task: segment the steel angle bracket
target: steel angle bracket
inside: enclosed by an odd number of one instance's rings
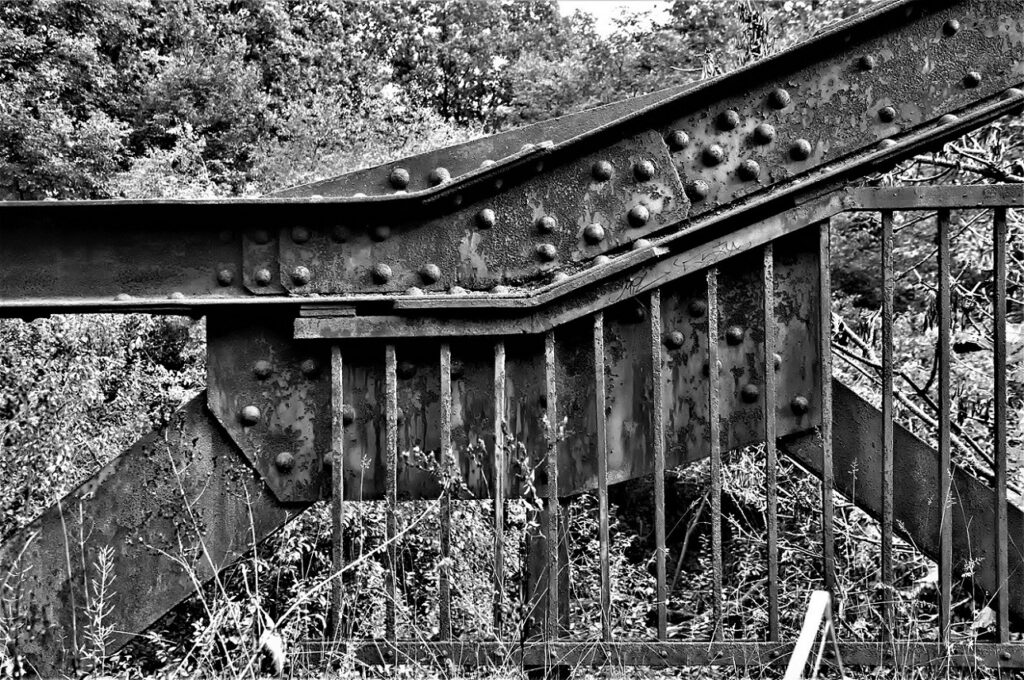
[[[208,320],[207,404],[211,412],[281,502],[312,502],[329,495],[329,471],[324,470],[324,458],[329,455],[331,435],[329,357],[324,346],[295,343],[291,337],[290,321],[261,318],[236,319],[226,315],[211,315]]]

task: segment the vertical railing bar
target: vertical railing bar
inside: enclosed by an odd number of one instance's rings
[[[495,345],[494,374],[494,493],[493,505],[494,519],[494,596],[493,611],[495,634],[501,638],[502,610],[504,602],[504,501],[506,464],[504,427],[506,406],[505,401],[506,380],[505,357],[505,346],[503,341],[498,341]]]
[[[384,462],[385,468],[386,534],[388,563],[387,582],[387,599],[385,613],[385,634],[397,656],[397,633],[396,618],[397,596],[397,548],[396,544],[397,530],[397,447],[398,408],[397,403],[397,367],[395,345],[387,344],[385,354],[385,400],[386,424]]]
[[[711,507],[713,576],[713,639],[718,640],[722,634],[722,613],[723,585],[721,499],[722,493],[720,413],[719,338],[719,319],[717,277],[717,268],[713,267],[707,271],[708,324],[709,426],[711,467]]]
[[[829,592],[834,607],[836,585],[833,488],[834,484],[832,438],[833,417],[832,404],[832,370],[831,331],[832,323],[830,245],[831,224],[828,219],[819,224],[819,310],[820,326],[819,347],[821,371],[820,397],[821,401],[821,425],[822,466],[821,483],[823,568],[825,589]]]
[[[886,640],[891,640],[893,633],[893,565],[892,558],[893,536],[893,472],[894,422],[893,399],[894,388],[893,343],[894,270],[893,265],[893,210],[882,211],[882,259],[882,316],[881,320],[882,350],[882,473],[881,486],[882,490],[881,535],[881,579],[883,587],[883,599],[882,603],[884,634]]]
[[[764,354],[765,395],[764,404],[766,461],[766,502],[768,557],[768,572],[767,577],[768,599],[769,641],[779,641],[779,584],[777,490],[776,406],[776,369],[775,365],[776,337],[773,246],[770,242],[764,248],[763,281]]]
[[[1007,212],[1005,208],[995,209],[993,220],[994,262],[993,268],[994,284],[994,358],[994,454],[996,466],[996,529],[995,533],[997,556],[996,570],[997,578],[997,630],[998,642],[1003,643],[1009,642],[1009,586],[1007,492],[1008,476],[1007,441],[1007,398],[1006,365],[1007,345],[1006,341],[1007,265],[1006,245],[1007,239]]]
[[[608,459],[607,436],[607,422],[605,382],[604,313],[599,311],[594,315],[593,326],[594,378],[598,485],[600,595],[602,636],[603,641],[611,641],[611,610],[610,577],[608,482],[607,473]]]
[[[655,522],[657,598],[657,630],[658,640],[663,641],[667,640],[666,528],[665,503],[665,476],[666,472],[664,418],[663,409],[662,337],[661,296],[660,289],[654,289],[650,296],[650,314],[652,369],[652,392],[654,467]]]
[[[329,628],[334,639],[338,639],[340,634],[343,600],[343,588],[340,574],[344,568],[343,526],[344,522],[344,425],[343,359],[340,346],[335,344],[331,348],[331,400],[332,422],[331,468],[332,472],[331,488],[332,500],[331,505],[332,527],[332,567],[333,577],[331,593],[331,608]]]
[[[940,639],[945,645],[950,643],[950,620],[952,565],[952,523],[950,499],[951,485],[951,343],[950,339],[951,317],[951,289],[950,214],[949,209],[939,209],[938,214],[938,235],[939,239],[938,260],[938,288],[939,404],[940,410],[938,439],[939,447],[939,468],[938,472],[940,525],[939,586],[939,625]]]
[[[453,460],[452,440],[451,352],[449,343],[441,343],[439,360],[440,368],[441,413],[440,434],[440,449],[438,458],[443,486],[439,500],[440,542],[440,563],[438,571],[439,638],[446,641],[451,639],[451,607],[449,567],[450,563],[451,528],[451,487],[452,481],[449,477]]]
[[[556,346],[554,330],[545,335],[546,426],[547,514],[546,540],[547,546],[548,596],[547,600],[548,636],[552,641],[558,637],[559,625],[559,576],[558,569],[559,535],[558,465],[557,444],[559,427],[557,404]]]

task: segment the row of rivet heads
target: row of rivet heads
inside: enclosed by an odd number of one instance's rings
[[[682,349],[687,340],[681,331],[669,331],[662,338],[664,346],[671,351]],[[743,343],[745,333],[742,327],[733,325],[727,328],[725,332],[725,339],[728,345],[737,346]],[[760,397],[760,389],[756,384],[748,383],[741,388],[740,395],[742,400],[747,403],[755,403]],[[806,414],[810,407],[809,401],[805,396],[797,395],[790,402],[790,408],[795,415],[802,416]],[[706,303],[700,300],[694,300],[688,307],[689,314],[695,318],[703,318],[707,308]],[[782,362],[782,356],[776,353],[773,358],[774,367],[776,371],[780,370]],[[705,376],[709,374],[709,367],[705,364],[704,369]],[[716,369],[721,373],[722,365],[720,360]]]

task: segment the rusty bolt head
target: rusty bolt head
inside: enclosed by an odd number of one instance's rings
[[[810,404],[808,399],[804,396],[798,395],[791,400],[790,406],[793,413],[798,416],[802,416],[808,412]]]
[[[586,242],[591,245],[595,245],[604,240],[606,235],[604,227],[598,223],[593,223],[586,226],[583,231],[583,237]]]
[[[664,649],[660,649],[659,652],[660,657],[664,659],[667,659],[669,655],[668,650]]]
[[[418,296],[423,295],[423,291],[420,287],[411,286],[406,291],[406,295],[413,296]]]
[[[253,371],[254,374],[258,379],[263,380],[269,377],[272,372],[272,366],[270,362],[265,360],[259,360],[254,364]]]
[[[272,280],[272,275],[269,269],[265,268],[259,268],[254,274],[254,280],[257,285],[261,286],[265,286],[270,284]]]
[[[300,265],[293,269],[291,276],[294,283],[299,286],[303,286],[309,283],[311,279],[311,272],[307,267]]]
[[[705,301],[701,300],[692,300],[688,307],[689,314],[694,317],[697,318],[703,317],[707,310],[707,305]]]
[[[737,111],[730,109],[723,111],[716,117],[716,125],[720,131],[730,131],[736,128],[740,122],[740,117]]]
[[[682,347],[685,341],[685,338],[682,332],[678,331],[672,331],[664,336],[663,342],[666,347],[670,349],[678,349]]]
[[[460,286],[453,286],[448,289],[448,293],[452,295],[463,295],[467,294],[467,290]]]
[[[961,27],[960,21],[952,17],[943,24],[943,34],[948,37],[951,37],[958,33]]]
[[[1017,88],[1009,88],[1003,93],[1002,100],[1009,100],[1020,99],[1024,98],[1024,90]]]
[[[432,186],[436,186],[450,181],[451,175],[447,169],[443,167],[439,167],[434,169],[429,173],[428,178],[429,181]]]
[[[760,171],[760,167],[758,163],[751,159],[747,159],[742,161],[737,168],[737,174],[740,179],[744,181],[753,181],[758,178]]]
[[[999,656],[1002,661],[1010,661],[1012,658],[1011,652],[1007,650],[1004,650],[1000,652]]]
[[[861,71],[873,71],[877,64],[877,59],[872,55],[864,55],[859,58],[857,65]]]
[[[441,277],[441,270],[436,264],[429,263],[420,268],[419,274],[423,282],[429,285],[437,282]]]
[[[777,134],[773,125],[767,123],[761,123],[756,126],[753,133],[753,138],[756,143],[761,145],[770,144],[774,139]]]
[[[376,225],[371,232],[371,237],[374,241],[381,242],[387,240],[391,234],[391,228],[387,225]]]
[[[773,356],[773,362],[774,370],[777,371],[781,368],[782,362],[782,358],[780,354],[776,353]]]
[[[751,384],[746,384],[741,390],[741,399],[746,403],[754,403],[759,399],[760,393],[758,386]]]
[[[404,168],[396,167],[391,172],[389,176],[389,182],[394,189],[403,190],[407,188],[410,182],[410,172]]]
[[[887,138],[882,140],[878,143],[878,148],[884,150],[892,148],[897,146],[897,142],[891,138]]]
[[[706,166],[713,167],[718,165],[725,160],[726,156],[725,152],[721,146],[714,144],[704,149],[702,153],[702,160]]]
[[[555,217],[550,215],[544,215],[536,221],[536,228],[539,233],[544,234],[549,234],[554,232],[557,228],[557,221]]]
[[[343,426],[348,426],[352,424],[355,420],[355,411],[353,406],[349,404],[343,404],[342,409],[342,418]]]
[[[269,243],[271,237],[269,231],[265,229],[257,229],[252,232],[250,237],[253,242],[257,244],[262,245]]]
[[[630,209],[627,214],[627,218],[630,225],[634,228],[639,228],[646,224],[650,218],[650,212],[648,208],[641,204],[637,204]]]
[[[964,76],[963,81],[964,87],[969,89],[978,87],[982,81],[982,74],[977,71],[970,71]]]
[[[895,108],[891,106],[885,106],[878,110],[878,117],[881,122],[886,123],[893,122],[897,116],[897,112]]]
[[[315,376],[319,371],[319,364],[315,359],[309,358],[301,362],[300,367],[302,374],[308,377]]]
[[[311,234],[310,230],[304,226],[295,226],[291,232],[291,237],[294,243],[302,244],[310,240]]]
[[[954,114],[945,114],[939,118],[939,123],[943,125],[947,125],[955,122],[959,120],[959,117]]]
[[[557,255],[557,248],[552,244],[545,243],[541,244],[538,244],[535,249],[537,256],[541,261],[550,262],[556,259]]]
[[[565,272],[560,271],[553,274],[552,281],[556,283],[564,281],[568,279],[569,275]]]
[[[243,425],[250,426],[254,425],[259,422],[261,414],[259,408],[254,405],[248,405],[243,407],[240,413],[240,419]]]
[[[697,179],[687,184],[685,188],[685,192],[688,198],[692,203],[696,203],[705,200],[711,190],[707,182],[701,179]]]
[[[791,96],[787,90],[783,88],[776,88],[768,95],[768,103],[770,107],[777,110],[786,108],[791,102]]]
[[[414,363],[407,361],[397,363],[396,372],[397,377],[404,380],[408,380],[415,376],[416,372],[416,366]]]
[[[372,267],[371,274],[373,281],[378,284],[385,284],[391,280],[393,274],[390,266],[384,263],[377,263]]]
[[[790,146],[790,157],[796,161],[802,161],[806,160],[810,157],[812,149],[811,145],[806,139],[798,139]]]
[[[495,161],[491,159],[486,159],[480,163],[480,168],[486,168],[495,165]]]
[[[183,293],[179,292],[175,291],[177,292],[173,292],[169,295],[169,299],[174,300],[183,300],[185,299],[185,295]]]
[[[232,284],[234,280],[234,272],[230,269],[224,268],[217,271],[217,281],[220,286],[228,286]]]
[[[632,250],[642,250],[648,248],[651,244],[649,240],[645,239],[639,239],[632,243]]]
[[[503,285],[499,284],[492,287],[490,291],[493,294],[500,295],[504,295],[510,293],[508,286]]]
[[[781,650],[776,649],[772,649],[770,653],[770,657],[773,659],[777,659],[781,657],[782,653]]]
[[[654,164],[649,160],[642,160],[633,165],[633,171],[635,179],[640,182],[645,182],[651,180],[655,175],[656,170]]]
[[[483,229],[485,230],[494,227],[496,220],[496,215],[494,209],[486,208],[479,211],[476,216],[476,224],[479,229]]]
[[[690,140],[688,134],[681,130],[673,130],[667,135],[665,140],[671,151],[676,152],[681,150],[688,146]]]
[[[726,331],[726,340],[729,345],[738,345],[743,342],[744,332],[742,328],[738,326],[729,326]]]
[[[613,172],[613,166],[609,161],[605,160],[595,162],[591,169],[591,174],[593,179],[599,182],[603,182],[611,179]]]
[[[337,224],[331,228],[331,239],[337,243],[343,243],[347,241],[348,237],[348,231],[343,225]]]
[[[606,264],[610,262],[610,258],[606,255],[599,255],[593,259],[593,264],[596,266],[600,266]]]
[[[275,458],[275,465],[278,471],[285,474],[289,473],[294,469],[295,463],[294,455],[290,452],[286,451],[281,451]]]

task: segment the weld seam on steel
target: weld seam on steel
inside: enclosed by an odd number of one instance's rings
[[[950,624],[952,561],[951,452],[950,426],[951,414],[951,349],[950,345],[951,307],[951,291],[950,214],[949,209],[940,209],[938,213],[938,314],[939,400],[940,411],[938,440],[939,452],[938,488],[940,523],[939,585],[938,620],[940,638],[947,646],[950,641]]]
[[[882,306],[881,325],[882,347],[882,416],[883,422],[882,445],[882,467],[881,559],[882,603],[884,640],[891,641],[894,632],[893,579],[893,523],[894,421],[893,398],[894,387],[893,344],[894,267],[893,262],[893,211],[887,210],[881,213],[882,231],[881,257],[882,277]]]
[[[834,485],[832,427],[833,423],[831,332],[832,322],[830,244],[831,225],[830,220],[823,220],[819,226],[818,270],[819,274],[819,351],[821,366],[820,392],[821,404],[821,422],[820,426],[822,454],[821,489],[822,539],[822,556],[825,588],[832,594],[834,603],[836,591],[834,517],[833,489]]]
[[[611,611],[609,533],[608,480],[608,457],[605,367],[604,312],[597,312],[593,319],[593,345],[595,406],[598,488],[600,585],[602,640],[606,642],[611,641]]]
[[[774,359],[776,351],[776,336],[773,245],[770,243],[764,247],[763,261],[764,371],[765,381],[764,406],[766,461],[766,503],[767,525],[768,563],[767,585],[768,589],[769,641],[779,641],[779,607],[778,516],[777,469],[778,465],[776,439],[776,371]]]
[[[453,480],[449,477],[453,474],[454,452],[452,448],[452,399],[451,376],[451,351],[449,343],[441,343],[439,356],[440,374],[441,408],[440,449],[438,459],[442,477],[443,487],[439,501],[440,547],[440,563],[438,571],[439,623],[439,634],[442,639],[447,640],[452,638],[451,617],[450,573],[451,525],[451,487]]]
[[[994,373],[994,454],[996,465],[996,528],[995,533],[997,556],[996,572],[997,594],[997,630],[998,642],[1004,643],[1009,641],[1009,604],[1008,529],[1007,488],[1008,481],[1007,386],[1006,374],[1007,366],[1006,318],[1007,298],[1007,212],[1005,208],[996,210],[993,215],[994,279],[993,321],[994,325],[994,349],[993,353]]]
[[[667,603],[665,486],[666,463],[665,456],[663,361],[661,298],[661,289],[654,289],[650,295],[650,336],[652,363],[652,416],[653,424],[655,520],[657,599],[657,630],[658,640],[663,641],[667,640]]]
[[[713,603],[713,640],[720,640],[722,635],[723,564],[722,559],[722,472],[720,406],[720,380],[718,368],[720,339],[717,278],[718,274],[717,267],[711,267],[707,273],[707,300],[709,375],[709,418],[711,495],[710,502],[712,517]]]

